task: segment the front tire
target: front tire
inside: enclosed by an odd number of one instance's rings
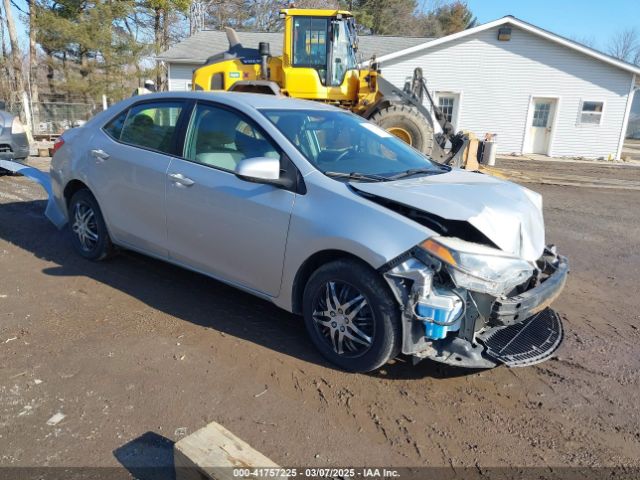
[[[363,263],[353,260],[339,260],[324,265],[312,274],[305,288],[303,296],[303,309],[305,324],[312,341],[326,359],[345,370],[356,372],[368,372],[378,368],[400,353],[401,342],[400,311],[396,301],[384,281],[377,272]]]
[[[426,155],[431,155],[433,150],[434,134],[433,130],[428,121],[416,108],[408,105],[398,104],[393,104],[380,110],[371,116],[369,120],[407,143]]]
[[[95,261],[99,261],[108,257],[115,251],[108,233],[106,225],[100,209],[96,200],[89,190],[83,189],[76,192],[72,197],[69,203],[69,221],[72,237],[72,244],[77,253],[88,260]]]

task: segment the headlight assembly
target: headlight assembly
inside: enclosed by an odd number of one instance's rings
[[[421,243],[420,247],[449,266],[449,271],[456,285],[469,290],[499,296],[503,295],[516,286],[526,281],[533,273],[534,268],[532,264],[518,257],[513,256],[497,249],[451,237],[437,237],[437,239],[430,238]]]

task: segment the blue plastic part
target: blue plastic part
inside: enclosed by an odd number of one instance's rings
[[[452,314],[459,313],[448,309],[435,307],[421,303],[419,303],[416,309],[416,313],[423,318],[425,329],[425,336],[432,340],[439,340],[445,338],[448,333],[454,331],[459,331],[461,324],[461,316],[454,322],[449,325],[440,325],[437,323],[449,323],[452,319]]]

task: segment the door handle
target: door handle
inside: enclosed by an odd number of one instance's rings
[[[91,152],[92,156],[100,160],[106,160],[111,156],[103,150],[101,149],[92,149]]]
[[[195,181],[179,173],[172,173],[168,174],[168,176],[172,181],[180,185],[184,186],[189,187],[195,184]]]

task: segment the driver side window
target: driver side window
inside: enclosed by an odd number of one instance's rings
[[[255,126],[236,112],[214,106],[198,104],[194,110],[185,146],[185,158],[194,162],[228,171],[233,171],[242,159],[259,157],[280,158],[280,154],[273,144],[263,136]]]

